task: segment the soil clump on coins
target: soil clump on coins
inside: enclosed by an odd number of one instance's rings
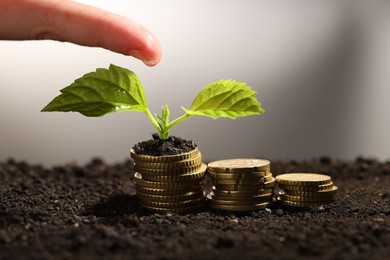
[[[155,133],[152,135],[153,139],[148,140],[140,142],[134,145],[133,148],[136,153],[140,155],[160,156],[169,155],[175,155],[188,152],[193,150],[198,146],[192,140],[188,140],[178,137],[174,136],[170,136],[167,140],[161,140],[158,133]]]
[[[106,163],[100,159],[94,159],[85,164],[70,163],[49,167],[11,159],[0,162],[0,259],[183,259],[387,259],[390,254],[390,163],[364,158],[348,161],[343,161],[324,157],[305,161],[271,161],[272,176],[276,177],[282,173],[297,172],[323,173],[330,176],[332,181],[339,189],[333,203],[320,206],[305,208],[294,208],[277,204],[265,210],[246,212],[232,212],[212,209],[207,207],[194,214],[154,213],[143,208],[135,193],[133,162],[129,159],[116,163]],[[173,203],[185,196],[190,200],[197,198],[196,192],[178,196],[145,193],[145,199],[170,196],[171,201],[162,200],[163,203]],[[219,196],[226,196],[230,191],[216,189]],[[231,178],[231,174],[224,174],[221,179]],[[251,174],[249,178],[258,178],[257,174]],[[300,196],[291,193],[290,197]],[[143,188],[154,191],[159,189]],[[206,157],[208,151],[202,151]]]

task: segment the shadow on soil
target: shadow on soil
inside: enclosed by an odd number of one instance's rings
[[[127,194],[117,194],[112,196],[107,200],[102,201],[92,206],[83,213],[83,215],[94,215],[98,217],[102,217],[107,218],[130,214],[131,213],[139,212],[141,207],[136,196]]]
[[[135,214],[139,216],[146,216],[154,213],[142,208],[140,204],[136,195],[131,195],[123,193],[121,194],[117,194],[110,197],[107,200],[101,201],[96,204],[92,206],[81,214],[85,216],[92,215],[102,218],[111,219],[125,216],[131,214]],[[266,211],[250,212],[232,212],[220,210],[213,209],[207,206],[203,208],[196,213],[205,212],[212,213],[216,215],[227,216],[235,215],[236,216],[243,216],[266,215],[271,213]],[[274,203],[275,204],[269,208],[278,215],[282,212],[297,213],[318,211],[320,209],[306,208],[297,208],[287,207]]]

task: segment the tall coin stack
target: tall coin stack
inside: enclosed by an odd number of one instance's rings
[[[283,190],[279,194],[281,203],[288,206],[299,207],[319,206],[325,204],[331,203],[334,199],[337,193],[338,189],[332,182],[331,177],[323,174],[309,173],[287,173],[276,176],[276,180],[278,187]]]
[[[268,160],[258,159],[230,159],[228,160],[221,160],[212,162],[208,164],[208,173],[214,183],[213,190],[208,197],[208,202],[211,208],[229,211],[252,211],[264,209],[271,204],[273,197],[273,190],[275,181],[270,170],[270,163]]]
[[[201,182],[205,174],[207,166],[202,161],[201,153],[196,149],[187,153],[176,155],[158,156],[138,155],[131,149],[131,156],[134,161],[136,173],[135,174],[135,179],[137,195],[142,206],[148,210],[159,211],[167,211],[180,214],[188,213],[200,209],[205,203]]]

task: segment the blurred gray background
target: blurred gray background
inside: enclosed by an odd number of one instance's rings
[[[126,160],[134,143],[148,139],[155,130],[144,114],[137,112],[123,112],[99,118],[87,118],[77,113],[40,113],[41,109],[65,87],[84,74],[98,67],[107,67],[112,63],[133,70],[141,79],[151,111],[160,113],[161,105],[169,104],[173,119],[182,114],[181,106],[189,107],[197,93],[206,85],[216,80],[229,78],[245,82],[256,90],[266,114],[233,120],[192,117],[173,129],[171,134],[196,141],[206,161],[236,157],[258,157],[270,159],[309,159],[320,156],[347,159],[364,156],[385,160],[390,159],[390,101],[390,1],[376,1],[248,0],[244,1],[220,0],[168,0],[164,1],[140,0],[84,0],[79,2],[93,5],[128,17],[147,27],[160,39],[163,49],[163,58],[158,66],[150,69],[137,60],[97,48],[90,48],[50,41],[0,42],[0,161],[10,158],[48,165],[54,165],[72,162],[84,164],[94,157],[101,157],[108,163]]]

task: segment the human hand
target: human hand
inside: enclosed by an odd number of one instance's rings
[[[161,57],[161,47],[159,42],[155,36],[145,28],[129,19],[94,7],[66,0],[0,0],[0,39],[5,40],[31,40],[46,39],[70,42],[81,45],[95,47],[101,47],[119,53],[132,56],[141,60],[148,66],[153,66],[157,64]]]

